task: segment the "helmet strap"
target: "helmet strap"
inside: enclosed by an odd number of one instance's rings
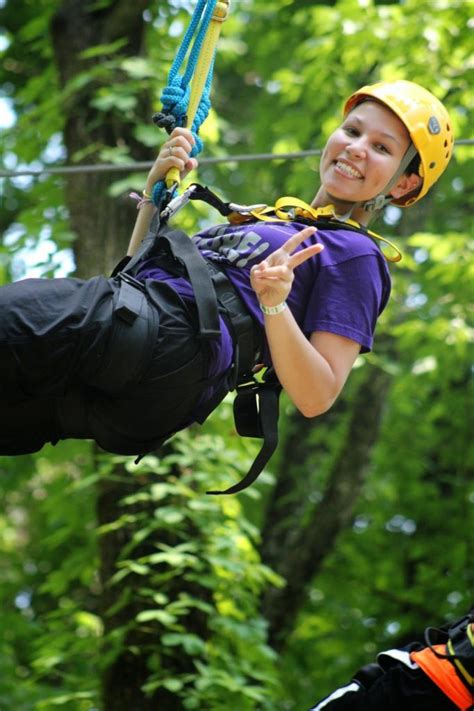
[[[376,212],[382,209],[393,200],[393,196],[389,195],[390,190],[393,188],[402,176],[417,153],[417,150],[412,141],[403,157],[397,170],[394,175],[381,193],[365,203],[360,204],[367,212]]]

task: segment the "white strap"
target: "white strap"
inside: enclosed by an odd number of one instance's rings
[[[344,696],[349,693],[356,693],[361,688],[358,683],[353,682],[348,685],[337,690],[311,710],[309,711],[320,711],[333,701],[334,701]]]
[[[380,661],[382,657],[388,657],[396,660],[402,663],[406,666],[412,669],[416,669],[419,668],[417,664],[411,660],[411,657],[409,652],[398,649],[392,649],[379,653],[377,656],[377,661]]]

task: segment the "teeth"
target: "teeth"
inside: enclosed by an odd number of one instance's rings
[[[352,177],[361,178],[362,178],[362,176],[359,171],[354,170],[352,167],[347,164],[340,161],[337,161],[336,165],[339,170]]]

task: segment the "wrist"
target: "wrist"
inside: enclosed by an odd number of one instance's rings
[[[261,303],[259,303],[260,308],[262,312],[266,315],[276,315],[284,311],[287,307],[286,301],[281,302],[281,303],[274,306],[266,306]]]

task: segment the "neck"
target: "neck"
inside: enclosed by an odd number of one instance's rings
[[[368,226],[374,214],[366,211],[360,206],[352,202],[340,200],[327,192],[322,186],[318,191],[311,203],[311,207],[324,207],[329,204],[333,204],[336,215],[340,217],[348,215],[352,219],[364,226]]]

